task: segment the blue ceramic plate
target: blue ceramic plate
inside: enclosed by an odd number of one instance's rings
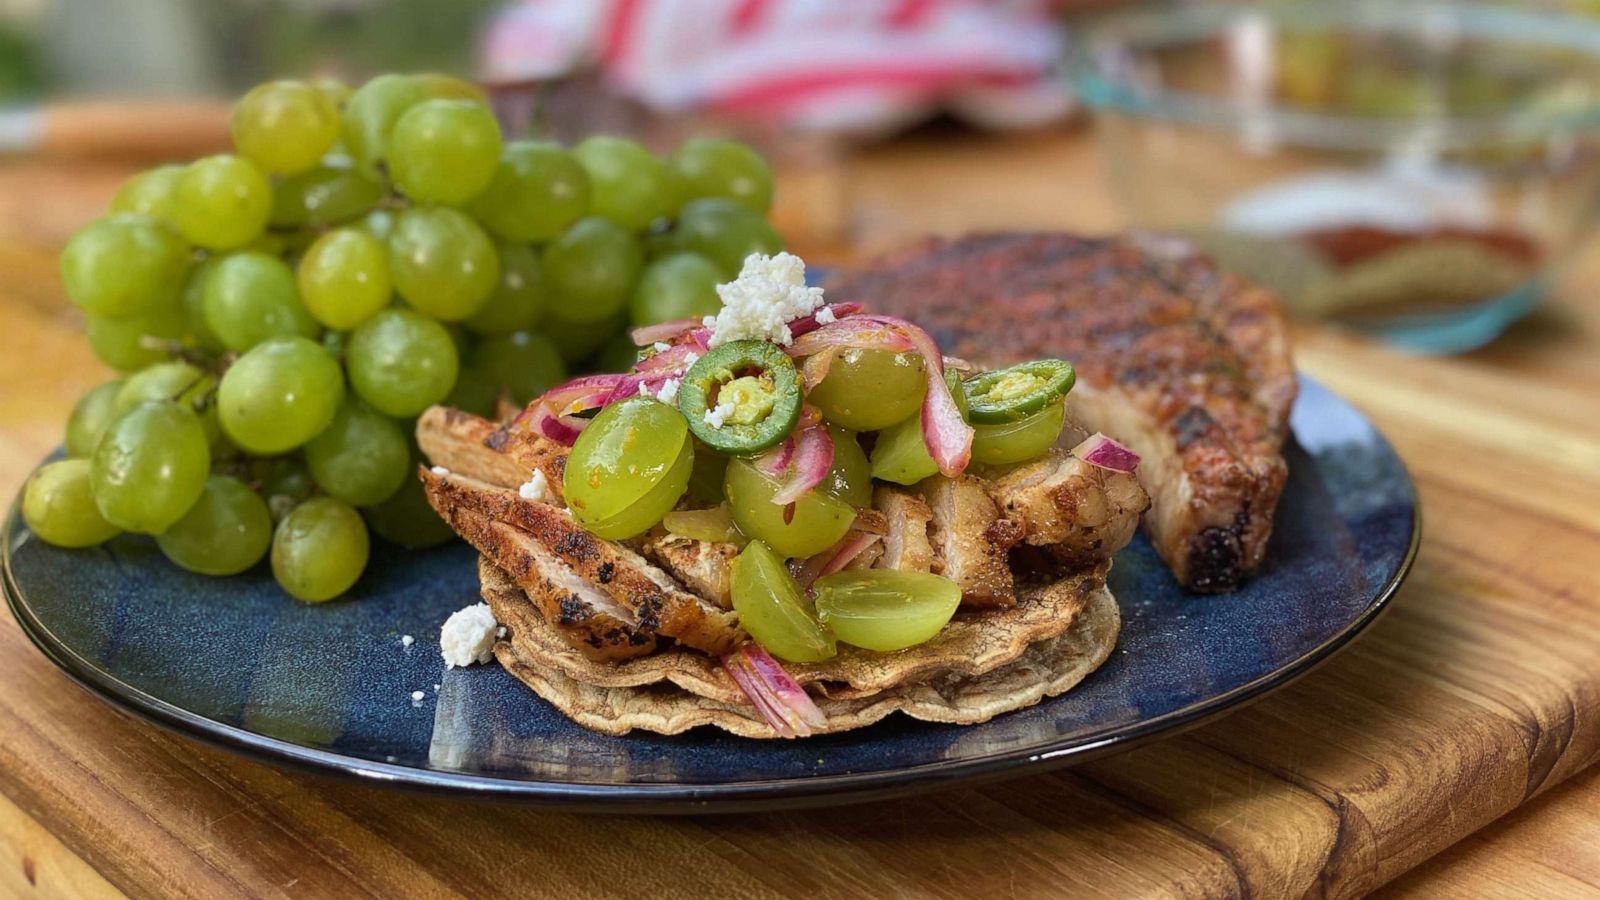
[[[187,573],[166,562],[150,539],[124,536],[92,551],[57,550],[33,538],[13,513],[4,540],[5,589],[13,611],[32,640],[70,676],[114,704],[192,737],[266,760],[396,785],[582,807],[658,811],[817,805],[911,792],[960,782],[1040,771],[1187,728],[1282,686],[1346,644],[1381,612],[1409,567],[1420,533],[1413,484],[1390,446],[1357,411],[1319,385],[1307,382],[1294,411],[1289,477],[1264,571],[1233,595],[1203,598],[1182,591],[1142,537],[1119,556],[1111,580],[1125,617],[1119,646],[1102,669],[1064,696],[974,727],[940,726],[895,717],[860,731],[795,742],[753,742],[704,728],[682,736],[603,737],[574,725],[496,665],[445,671],[437,648],[439,626],[452,611],[476,599],[475,555],[464,544],[416,554],[381,545],[350,599],[314,607],[286,599],[263,566],[241,577],[214,579]]]

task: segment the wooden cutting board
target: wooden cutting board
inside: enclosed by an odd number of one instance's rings
[[[1350,895],[1378,887],[1600,759],[1600,305],[1573,292],[1487,351],[1449,360],[1404,358],[1361,340],[1309,328],[1296,333],[1300,366],[1368,411],[1412,466],[1423,498],[1425,537],[1416,568],[1386,617],[1346,652],[1286,690],[1190,734],[1070,770],[905,801],[809,812],[699,819],[585,817],[408,795],[280,771],[213,751],[123,717],[73,686],[29,645],[8,616],[0,621],[0,893],[102,896],[464,896],[498,894],[990,896],[1188,894],[1230,896]],[[11,492],[57,437],[69,401],[102,377],[61,304],[49,252],[0,239],[0,309],[8,342],[0,361],[0,489]],[[1423,895],[1447,887],[1486,895],[1600,892],[1600,811],[1593,802],[1600,783],[1587,776],[1587,793],[1564,796],[1562,828],[1496,857],[1490,831],[1468,881],[1442,870],[1405,886]],[[973,163],[943,145],[913,156],[869,156],[858,169],[862,220],[958,230],[952,212],[917,209],[928,182],[984,223],[998,199],[961,180]],[[1016,203],[1073,190],[1098,198],[1085,147],[1070,141],[1020,144]],[[1005,222],[1051,224],[1048,213],[1019,205]],[[1596,283],[1599,254],[1574,274],[1573,285]],[[1066,225],[1098,225],[1093,198]],[[865,241],[892,239],[888,226]]]

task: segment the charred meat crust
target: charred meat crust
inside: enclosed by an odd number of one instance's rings
[[[1059,450],[1051,450],[1044,458],[999,473],[987,486],[1007,519],[1015,522],[1021,533],[1020,541],[1043,549],[1060,564],[1070,567],[1088,567],[1110,558],[1130,541],[1143,513],[1150,507],[1150,500],[1135,476],[1098,468]]]
[[[1080,382],[1070,405],[1076,418],[1125,442],[1146,457],[1139,474],[1155,505],[1144,521],[1162,555],[1182,583],[1196,590],[1229,590],[1261,562],[1287,471],[1280,451],[1296,389],[1279,302],[1272,294],[1225,273],[1182,241],[1148,235],[1088,240],[1068,235],[1019,233],[984,235],[924,244],[829,284],[830,296],[867,300],[884,313],[912,316],[951,354],[994,366],[1046,355],[1071,359]]]

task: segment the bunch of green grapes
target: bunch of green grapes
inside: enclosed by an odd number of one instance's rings
[[[294,597],[317,602],[341,595],[357,581],[369,557],[369,532],[409,547],[431,546],[451,536],[427,507],[416,477],[415,416],[442,401],[488,416],[524,404],[575,370],[627,367],[635,358],[623,328],[717,311],[716,285],[735,276],[747,253],[777,251],[783,245],[766,220],[773,180],[761,156],[731,140],[692,140],[664,159],[623,138],[594,137],[569,150],[548,141],[506,140],[480,88],[442,75],[383,75],[353,90],[334,82],[273,81],[249,91],[232,112],[234,152],[143,172],[119,189],[106,216],[74,235],[60,258],[66,293],[87,316],[87,338],[98,357],[122,375],[86,393],[67,421],[66,458],[43,466],[25,487],[24,517],[38,538],[63,547],[93,546],[123,531],[153,535],[166,556],[185,569],[212,575],[240,573],[268,557],[276,580]]]

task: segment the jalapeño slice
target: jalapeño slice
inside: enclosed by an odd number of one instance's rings
[[[761,340],[740,340],[721,345],[696,361],[687,371],[679,391],[678,406],[696,437],[712,449],[732,455],[750,455],[774,446],[790,434],[797,424],[803,397],[795,364],[779,346]]]
[[[1067,394],[1075,383],[1075,373],[1070,363],[1062,360],[1042,359],[1022,363],[1003,369],[982,373],[964,382],[962,386],[967,406],[967,419],[974,424],[998,424],[1016,421],[1040,410],[1047,404]]]

